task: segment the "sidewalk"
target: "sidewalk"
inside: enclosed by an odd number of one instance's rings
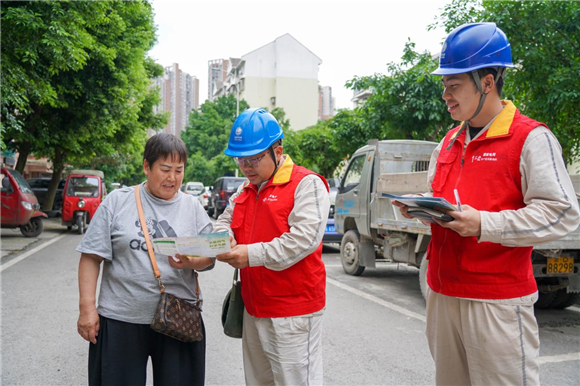
[[[43,233],[37,237],[24,237],[19,228],[9,229],[1,229],[0,234],[1,258],[20,252],[30,247],[40,245],[47,240],[52,239],[67,231],[67,228],[61,224],[61,220],[59,216],[58,218],[53,218],[43,219],[44,229]]]

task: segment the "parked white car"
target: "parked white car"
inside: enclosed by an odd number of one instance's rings
[[[200,203],[204,208],[207,212],[208,208],[210,192],[210,187],[204,187],[203,193],[202,193],[198,195],[198,199]]]
[[[203,183],[199,182],[188,182],[184,184],[183,184],[181,188],[181,191],[187,194],[189,194],[197,197],[199,195],[204,191],[204,187]]]

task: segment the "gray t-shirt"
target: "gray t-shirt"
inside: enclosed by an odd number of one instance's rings
[[[90,224],[83,239],[76,250],[82,253],[95,254],[103,258],[103,272],[98,303],[98,313],[108,318],[136,324],[150,324],[160,297],[160,293],[157,280],[154,275],[139,221],[133,187],[115,190],[101,203]],[[141,183],[140,187],[144,212],[150,238],[171,237],[183,237],[211,233],[212,225],[204,209],[195,197],[179,192],[176,197],[168,201],[153,197]],[[194,271],[190,269],[179,270],[169,266],[168,256],[156,254],[157,263],[167,292],[184,299],[196,301]]]

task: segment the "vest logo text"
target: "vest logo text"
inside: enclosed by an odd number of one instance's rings
[[[474,155],[473,154],[471,163],[482,161],[496,161],[498,160],[496,154],[496,152],[486,152],[481,155]]]

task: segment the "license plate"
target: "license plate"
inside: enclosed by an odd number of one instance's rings
[[[329,233],[333,233],[337,232],[335,230],[335,226],[333,225],[327,225],[326,228],[326,232]]]
[[[552,258],[548,257],[547,262],[546,274],[564,274],[573,272],[574,266],[574,259],[570,257],[560,257]]]

